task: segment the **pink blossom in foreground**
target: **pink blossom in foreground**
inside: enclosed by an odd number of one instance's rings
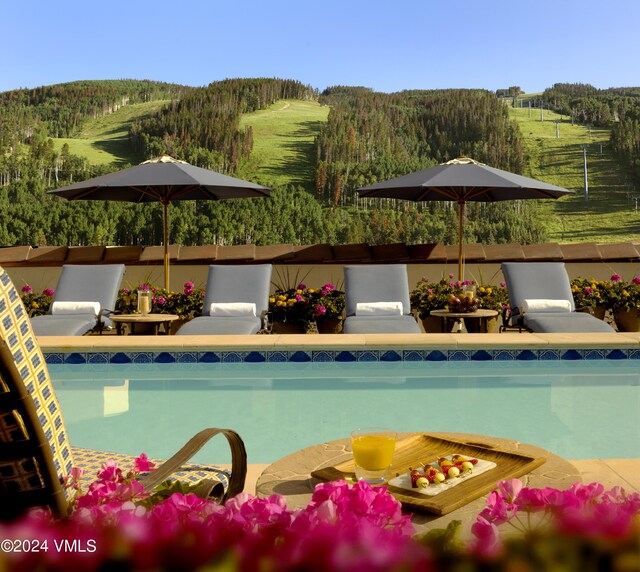
[[[43,295],[48,296],[54,296],[55,292],[56,291],[50,288],[45,288],[42,293]]]
[[[633,284],[640,285],[640,276],[637,276],[633,278],[632,281]]]
[[[614,282],[618,282],[622,281],[622,276],[616,273],[615,273],[611,276],[610,280]]]
[[[316,305],[314,309],[314,314],[317,316],[322,316],[326,314],[326,307],[322,305]]]
[[[22,293],[28,294],[32,292],[33,290],[33,289],[30,285],[26,284],[21,288]]]

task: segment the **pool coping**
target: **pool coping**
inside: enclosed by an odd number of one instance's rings
[[[204,336],[133,336],[97,335],[78,337],[40,337],[38,340],[48,363],[138,363],[203,362],[208,363],[227,362],[376,361],[409,361],[576,360],[640,360],[640,333],[568,333],[564,334],[510,333],[495,334],[384,334],[262,335],[244,336],[230,335]]]

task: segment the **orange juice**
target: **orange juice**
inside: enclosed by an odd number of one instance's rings
[[[395,446],[395,435],[383,434],[378,435],[372,434],[367,435],[354,436],[352,439],[352,448],[356,465],[368,471],[381,471],[387,469],[392,463]]]

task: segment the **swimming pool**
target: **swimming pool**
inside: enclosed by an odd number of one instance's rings
[[[155,457],[166,457],[200,429],[211,426],[235,428],[246,441],[249,463],[268,463],[308,445],[347,436],[358,426],[385,425],[400,431],[456,431],[504,437],[534,444],[571,459],[598,458],[640,458],[640,375],[636,362],[536,362],[390,363],[316,363],[145,364],[49,365],[73,445],[136,454],[143,452]],[[225,441],[216,439],[195,458],[202,462],[230,462]]]
[[[269,463],[302,447],[347,436],[354,427],[381,424],[403,431],[454,431],[510,438],[537,445],[570,459],[640,458],[640,376],[636,362],[576,362],[346,363],[115,364],[49,365],[52,377],[73,445],[136,454],[143,452],[155,457],[168,457],[195,432],[207,426],[235,428],[244,437],[250,463]],[[225,441],[216,439],[195,458],[202,462],[229,462]]]

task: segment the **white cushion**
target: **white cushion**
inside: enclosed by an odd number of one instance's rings
[[[100,312],[100,302],[70,301],[54,301],[51,307],[51,314],[63,315],[66,314],[92,314],[97,316]]]
[[[570,300],[537,299],[525,299],[522,304],[522,308],[523,313],[552,313],[571,312],[572,310]]]
[[[246,316],[256,316],[256,303],[249,303],[235,302],[233,303],[212,303],[210,307],[210,315],[213,316],[223,317]]]
[[[356,315],[359,316],[399,316],[403,315],[403,304],[399,301],[395,301],[391,302],[379,302],[357,303],[356,306]]]

